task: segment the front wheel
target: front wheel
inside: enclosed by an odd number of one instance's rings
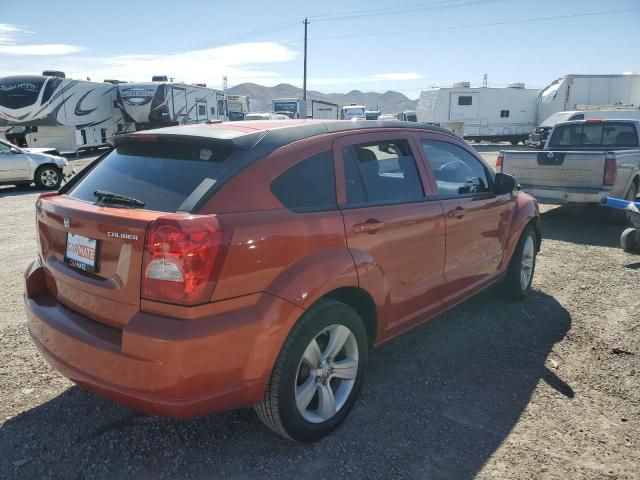
[[[534,227],[530,225],[525,228],[518,242],[507,269],[507,273],[501,283],[501,290],[508,298],[517,299],[522,299],[529,295],[531,288],[535,267],[537,251],[537,235]]]
[[[363,381],[368,351],[366,330],[358,314],[346,304],[329,300],[322,300],[307,311],[292,330],[278,357],[264,398],[255,407],[258,416],[270,429],[286,438],[301,441],[316,441],[329,434],[343,422],[355,402]]]
[[[36,170],[34,180],[38,188],[50,190],[54,190],[59,188],[63,177],[61,170],[52,165],[42,165]]]

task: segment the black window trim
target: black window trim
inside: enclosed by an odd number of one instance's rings
[[[401,140],[407,141],[416,165],[416,169],[424,197],[421,199],[412,200],[368,202],[348,203],[345,196],[345,203],[338,203],[339,210],[346,210],[360,208],[391,206],[412,204],[428,202],[437,200],[436,196],[427,194],[425,187],[425,180],[418,164],[419,160],[414,149],[413,140],[413,132],[405,132],[387,140],[381,139],[380,142],[391,142]],[[356,141],[350,141],[348,144],[341,147],[343,151],[348,147],[352,147],[356,145],[374,143],[378,140],[371,142],[366,142],[358,141],[357,137],[364,134],[356,134],[342,137],[338,139],[343,138],[355,137]],[[342,164],[343,178],[346,194],[346,180],[344,164],[344,154],[340,151],[340,157]],[[332,143],[332,155],[335,147]],[[334,155],[334,164],[338,157]],[[336,201],[337,197],[337,184],[336,186]],[[335,164],[334,166],[334,177],[335,175]],[[402,137],[406,134],[405,138]]]
[[[483,159],[467,148],[455,142],[452,142],[445,139],[447,137],[441,137],[434,135],[433,138],[421,136],[418,137],[422,151],[422,158],[431,178],[435,181],[435,176],[433,170],[427,158],[427,155],[422,146],[422,141],[426,140],[435,141],[439,141],[455,145],[463,149],[480,162],[484,169],[488,179],[490,186],[489,192],[471,193],[453,196],[445,196],[437,194],[435,198],[440,201],[456,199],[489,199],[497,197],[497,195],[494,190],[495,182],[495,172],[487,165]]]

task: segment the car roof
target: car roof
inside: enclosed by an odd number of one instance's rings
[[[432,131],[455,136],[452,132],[441,127],[429,124],[416,122],[363,120],[334,120],[292,119],[290,120],[260,120],[212,123],[175,126],[137,132],[124,136],[151,135],[189,137],[200,137],[207,139],[227,141],[242,149],[252,149],[261,154],[267,154],[293,142],[320,135],[345,131],[350,131],[378,129],[406,129]]]
[[[580,124],[608,123],[613,123],[628,122],[637,124],[640,123],[640,120],[636,119],[628,119],[621,118],[617,119],[593,119],[571,120],[562,122],[558,122],[555,126],[565,125]]]

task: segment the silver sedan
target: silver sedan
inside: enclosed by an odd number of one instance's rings
[[[17,147],[6,141],[0,139],[0,185],[29,185],[35,182],[39,188],[51,190],[58,189],[62,182],[75,173],[74,169],[64,157],[43,152],[47,149],[25,149]]]

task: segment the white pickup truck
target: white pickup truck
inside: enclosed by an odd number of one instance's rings
[[[499,171],[515,176],[522,189],[544,203],[560,204],[565,203],[599,203],[602,197],[609,196],[634,200],[638,194],[640,183],[640,120],[583,120],[559,123],[555,125],[542,151],[503,151],[499,154],[496,166]]]

